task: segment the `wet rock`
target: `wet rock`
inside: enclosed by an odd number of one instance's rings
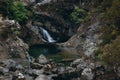
[[[38,57],[38,61],[40,64],[44,64],[48,63],[48,61],[46,57],[42,54]]]

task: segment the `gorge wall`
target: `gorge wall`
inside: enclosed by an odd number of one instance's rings
[[[75,22],[74,24],[71,18],[71,13],[73,12],[74,8],[74,6],[79,4],[79,2],[78,4],[79,0],[78,1],[70,0],[69,1],[65,0],[61,1],[57,0],[46,0],[46,2],[44,2],[44,0],[42,1],[34,1],[33,3],[31,2],[32,5],[29,4],[29,2],[26,2],[27,5],[30,5],[30,7],[34,13],[33,19],[31,21],[31,23],[30,23],[28,28],[31,29],[29,28],[33,28],[30,30],[34,30],[35,31],[31,33],[37,32],[34,34],[38,34],[39,33],[36,33],[40,31],[36,31],[39,27],[43,27],[45,29],[50,33],[53,38],[59,42],[64,42],[68,40],[69,38],[75,34],[79,26],[80,25],[75,26]],[[33,37],[36,39],[38,38]],[[33,27],[30,27],[31,26]],[[35,27],[36,26],[38,27]],[[39,43],[39,40],[38,41]]]
[[[0,80],[5,80],[5,78],[8,80],[64,80],[101,80],[101,79],[105,80],[109,78],[111,79],[109,80],[120,80],[119,74],[120,72],[119,68],[119,64],[118,64],[114,61],[112,62],[116,64],[114,66],[109,65],[105,65],[101,62],[96,60],[95,52],[94,51],[98,49],[99,45],[102,41],[100,38],[101,34],[100,33],[101,26],[106,25],[110,25],[110,23],[108,24],[104,23],[105,21],[102,22],[100,18],[103,15],[102,12],[105,9],[99,10],[102,7],[97,5],[103,2],[105,0],[97,0],[99,1],[93,0],[20,0],[24,2],[22,3],[24,4],[19,3],[17,7],[17,2],[13,0],[13,4],[11,5],[10,3],[10,9],[12,5],[12,8],[9,12],[9,7],[5,7],[9,5],[8,4],[8,2],[2,1],[0,0],[0,54]],[[73,12],[75,12],[74,17],[80,23],[75,23],[74,18],[73,20],[71,16]],[[114,31],[111,31],[113,36],[112,37],[115,36],[117,31],[113,30]],[[26,16],[24,13],[24,9],[27,13],[26,8],[28,11],[29,15]],[[31,56],[30,51],[32,52],[31,47],[34,49],[32,55],[34,55],[35,56]],[[7,9],[6,10],[5,14],[1,13],[5,8]],[[49,59],[48,60],[48,55],[49,55],[53,56]],[[54,61],[53,57],[55,57],[58,61]],[[107,4],[106,4],[105,6],[111,6]],[[62,57],[64,58],[61,58],[61,52],[62,53]],[[1,5],[4,3],[3,7]],[[110,36],[106,37],[108,38],[112,36]],[[20,12],[23,10],[23,13]],[[15,19],[16,20],[11,20],[11,19]],[[97,6],[98,8],[94,8]],[[14,16],[10,15],[14,14]],[[22,24],[20,23],[24,21]],[[45,56],[43,55],[45,52]],[[116,41],[119,41],[119,37],[118,40]],[[102,48],[106,48],[106,45],[105,47]],[[113,60],[116,60],[116,56],[115,59]],[[118,62],[119,63],[119,60],[117,60]],[[13,12],[16,11],[16,13]],[[109,47],[108,44],[107,47]],[[15,14],[18,13],[20,14]],[[118,48],[119,50],[119,45]],[[38,54],[35,53],[37,52]],[[108,56],[106,59],[107,60]]]

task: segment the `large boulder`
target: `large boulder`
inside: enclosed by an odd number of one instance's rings
[[[82,71],[81,76],[86,78],[88,80],[92,80],[94,75],[93,76],[92,69],[90,68],[86,68]]]
[[[48,61],[46,57],[42,54],[38,57],[38,61],[40,64],[44,64],[48,63]]]

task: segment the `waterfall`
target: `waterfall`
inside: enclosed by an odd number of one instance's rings
[[[48,31],[41,27],[40,28],[41,33],[42,31],[43,38],[47,40],[47,41],[53,43],[51,42],[55,42],[55,41],[48,32]]]
[[[37,3],[37,6],[43,5],[51,2],[51,0],[44,0],[39,3]]]

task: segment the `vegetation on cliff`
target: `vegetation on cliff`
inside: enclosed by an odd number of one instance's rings
[[[99,46],[98,44],[98,49],[99,50],[95,51],[95,56],[96,56],[98,60],[100,60],[105,63],[111,65],[116,65],[116,66],[120,65],[120,57],[119,59],[120,55],[120,0],[89,0],[83,5],[75,6],[75,7],[71,15],[71,16],[73,20],[76,24],[85,23],[87,17],[87,21],[88,23],[90,19],[94,17],[91,15],[97,14],[99,16],[100,20],[99,20],[101,24],[100,29],[100,39],[102,39],[102,42]]]
[[[74,28],[77,24],[77,26],[86,21],[89,21],[92,17],[93,13],[97,13],[100,17],[100,23],[102,24],[100,34],[101,32],[101,37],[100,37],[103,41],[99,46],[99,48],[96,54],[98,58],[105,62],[105,63],[112,64],[120,64],[120,57],[119,59],[120,51],[120,17],[120,0],[85,0],[87,1],[83,3],[85,4],[82,4],[82,0],[76,1],[76,2],[77,4],[73,6],[75,7],[69,11],[69,8],[68,11],[66,7],[66,11],[63,9],[63,11],[58,11],[61,10],[62,10],[60,6],[57,10],[56,8],[56,13],[57,13],[61,14],[64,19],[66,19],[66,21],[72,21],[70,22],[75,24]],[[1,14],[5,17],[9,19],[12,19],[18,21],[21,25],[26,23],[27,19],[28,20],[32,13],[24,6],[21,0],[3,0],[5,1],[0,1],[0,14]],[[8,33],[8,34],[16,31],[13,27],[5,32]],[[54,11],[55,9],[56,4],[53,9]],[[69,14],[67,13],[64,12],[68,12],[69,12]],[[63,4],[66,6],[68,5]],[[63,8],[63,6],[61,7]],[[50,10],[51,12],[51,9]],[[8,31],[10,32],[7,32]],[[78,1],[78,3],[77,2]]]
[[[29,16],[31,15],[30,10],[29,12],[25,6],[24,6],[22,1],[20,0],[15,1],[17,0],[5,0],[1,2],[0,3],[0,13],[4,15],[3,16],[8,18],[14,20],[18,21],[20,24],[25,24],[26,20],[27,21]]]
[[[119,24],[120,18],[120,0],[105,0],[99,5],[99,9],[102,11],[100,12],[101,18],[101,23],[102,25],[100,30],[101,36],[100,38],[104,41],[99,45],[99,48],[96,54],[99,56],[96,56],[105,63],[106,63],[110,65],[118,65],[116,66],[120,65],[120,57],[119,59],[120,55],[120,22]]]

